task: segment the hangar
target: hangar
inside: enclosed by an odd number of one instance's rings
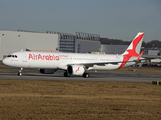
[[[12,31],[0,30],[0,59],[1,59],[10,53],[15,51],[19,51],[23,49],[24,51],[28,50],[39,51],[55,51],[59,49],[59,35],[57,34],[37,33],[39,32],[26,31],[20,30],[16,31]]]
[[[100,35],[96,34],[86,33],[80,32],[76,32],[74,36],[74,34],[64,33],[59,32],[47,31],[47,33],[52,34],[58,34],[60,37],[60,42],[59,51],[63,52],[78,53],[96,52],[100,52],[101,48]]]
[[[23,50],[26,51],[58,51],[62,52],[79,53],[96,52],[100,52],[101,48],[100,35],[96,34],[84,33],[80,32],[76,32],[75,35],[67,33],[56,32],[48,31],[45,33],[43,33],[31,31],[22,30],[14,31],[0,30],[0,59],[2,59],[7,55],[12,52],[17,51]]]
[[[64,33],[60,32],[46,31],[46,33],[37,32],[31,31],[22,30],[14,31],[0,30],[0,59],[2,59],[7,55],[12,52],[17,51],[23,50],[26,51],[51,51],[75,53],[88,53],[86,52],[94,53],[103,52],[107,54],[121,54],[126,50],[127,46],[128,45],[107,45],[103,44],[101,45],[100,39],[100,35],[96,34],[87,33],[79,32],[74,33],[76,34]]]
[[[128,45],[106,45],[102,44],[101,47],[101,51],[106,53],[107,54],[120,54],[125,53],[123,52],[127,49]]]

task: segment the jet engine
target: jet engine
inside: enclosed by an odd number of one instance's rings
[[[52,74],[57,70],[55,69],[40,69],[39,72],[43,74]]]
[[[83,75],[85,71],[85,69],[83,65],[71,65],[69,66],[68,66],[67,70],[68,74],[73,75]]]

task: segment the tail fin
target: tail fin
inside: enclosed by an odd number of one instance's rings
[[[143,32],[139,32],[131,43],[127,49],[123,54],[123,55],[127,55],[133,57],[131,56],[138,57],[140,52],[143,39],[144,33]]]
[[[139,56],[139,55],[141,48],[143,38],[144,34],[143,32],[139,32],[129,46],[126,51],[122,54],[123,56],[123,61],[119,67],[118,68],[118,69],[123,67],[129,60],[131,57],[135,57],[138,58]]]

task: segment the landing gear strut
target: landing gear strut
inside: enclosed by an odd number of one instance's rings
[[[22,76],[22,74],[23,68],[21,68],[18,73],[18,76]]]
[[[66,71],[64,73],[64,77],[70,77],[69,73]]]
[[[83,76],[85,78],[89,78],[90,76],[90,74],[88,73],[84,73]]]

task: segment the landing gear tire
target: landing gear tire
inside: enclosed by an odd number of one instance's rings
[[[88,73],[84,73],[83,76],[85,78],[89,78],[90,76],[90,74]]]
[[[22,73],[18,73],[18,76],[22,76]]]
[[[64,77],[70,77],[70,76],[67,71],[65,72],[64,73]]]
[[[23,68],[21,68],[18,73],[18,76],[22,76],[22,74]]]

